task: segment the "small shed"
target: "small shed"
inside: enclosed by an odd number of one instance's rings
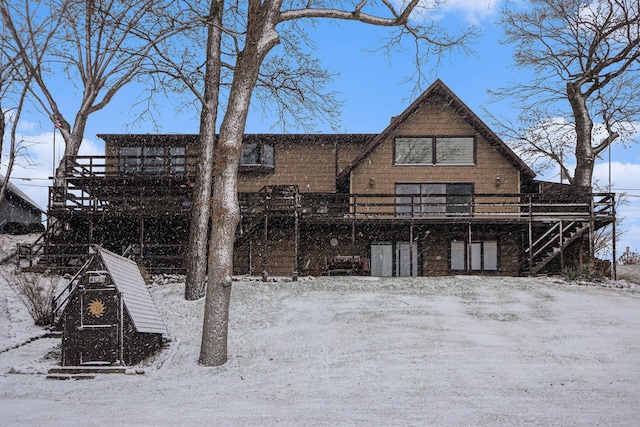
[[[93,246],[90,258],[70,285],[76,283],[64,299],[65,303],[58,325],[62,330],[62,366],[99,365],[134,365],[161,348],[163,336],[167,331],[162,318],[152,298],[136,263],[128,258],[123,257],[97,246]],[[55,300],[61,300],[60,295]]]

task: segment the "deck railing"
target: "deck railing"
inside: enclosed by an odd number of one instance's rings
[[[574,220],[612,219],[614,214],[614,195],[610,193],[571,195],[555,195],[516,193],[506,194],[498,193],[463,195],[431,194],[427,196],[420,194],[374,194],[296,193],[294,198],[279,194],[269,195],[262,193],[244,193],[239,195],[243,216],[260,215],[265,213],[287,215],[295,211],[302,217],[316,218],[409,219],[439,219],[470,218],[505,219],[512,218],[537,220],[570,218]],[[148,187],[139,191],[117,191],[100,197],[78,187],[50,187],[49,205],[51,209],[61,209],[67,212],[157,214],[161,213],[188,214],[191,207],[191,188],[173,188],[169,186]]]
[[[318,218],[407,219],[440,219],[444,220],[473,218],[550,220],[568,218],[575,220],[604,220],[613,218],[614,195],[609,193],[601,193],[582,195],[549,195],[514,193],[510,194],[483,194],[461,195],[433,194],[426,196],[422,194],[324,194],[300,193],[297,203],[299,203],[299,214],[303,217]],[[263,204],[256,203],[254,196],[240,197],[245,203],[243,207],[244,214],[264,214]]]
[[[160,176],[165,177],[195,175],[197,157],[184,155],[173,155],[171,156],[148,157],[134,156],[77,156],[74,160],[66,159],[67,177],[72,178],[123,177],[132,177],[137,176],[141,177]]]
[[[491,194],[333,194],[299,193],[296,186],[273,186],[278,190],[273,193],[262,191],[258,193],[241,195],[243,214],[264,212],[266,206],[278,206],[283,212],[288,202],[282,203],[277,197],[287,197],[287,191],[295,188],[295,211],[303,216],[327,218],[421,218],[425,219],[454,218],[522,218],[537,219],[572,218],[576,219],[613,218],[613,195],[608,193],[556,194],[497,193]],[[79,156],[72,161],[67,161],[67,186],[51,188],[49,206],[69,211],[90,211],[98,213],[131,211],[185,213],[191,209],[191,189],[187,187],[195,176],[197,157],[174,155],[155,157],[92,156]],[[102,185],[100,178],[131,179],[131,184],[119,187],[115,185],[107,191],[95,191],[96,186]],[[138,185],[146,179],[174,180],[155,185]]]

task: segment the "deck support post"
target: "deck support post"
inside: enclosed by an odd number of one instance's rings
[[[268,231],[268,212],[265,210],[264,217],[263,243],[262,254],[262,280],[266,282],[268,277],[267,266],[267,253]]]
[[[413,277],[414,275],[417,276],[417,272],[414,272],[413,269],[414,249],[413,251],[414,233],[414,225],[412,221],[410,224],[409,249],[409,262],[410,276]]]
[[[564,244],[563,239],[563,235],[564,225],[562,220],[559,220],[559,235],[560,261],[561,273],[565,272],[564,271],[564,250],[563,246]]]
[[[144,259],[144,226],[145,226],[143,217],[141,217],[140,220],[140,225],[139,230],[140,228],[139,239],[139,248],[140,246],[139,262],[142,263]]]
[[[470,222],[468,224],[468,233],[467,254],[467,270],[471,270],[471,265],[472,243],[472,226]]]
[[[594,199],[593,193],[591,193],[590,201],[589,224],[589,270],[593,272],[595,268],[595,264],[594,260],[595,256],[594,243],[594,231],[595,227],[594,216],[595,212]]]
[[[351,222],[351,242],[352,248],[351,252],[353,253],[355,250],[356,226],[356,222],[354,217]]]
[[[532,218],[532,202],[531,195],[528,196],[529,212],[528,230],[529,250],[529,276],[531,276],[531,272],[533,267],[533,241]]]
[[[615,194],[610,194],[612,207],[611,209],[613,218],[612,225],[612,256],[611,275],[613,280],[617,280],[617,272],[616,263],[617,259],[616,248],[616,215],[615,198]]]
[[[299,273],[299,249],[300,239],[299,220],[298,205],[297,194],[296,197],[296,204],[294,208],[294,269],[292,279],[293,281],[297,281]]]
[[[249,275],[253,275],[253,239],[249,239],[248,244],[248,271]]]

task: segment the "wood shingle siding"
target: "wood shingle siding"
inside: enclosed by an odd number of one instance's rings
[[[256,192],[266,186],[287,185],[297,185],[301,192],[335,192],[336,187],[335,172],[335,148],[334,144],[314,143],[303,144],[289,143],[275,144],[275,167],[273,173],[257,174],[239,174],[238,181],[238,192]]]
[[[395,192],[395,183],[445,183],[468,182],[473,183],[474,193],[518,193],[520,188],[520,171],[509,162],[468,123],[460,118],[458,114],[438,96],[425,102],[422,107],[414,112],[406,121],[399,125],[362,161],[351,172],[351,193],[377,194],[384,193],[390,194]],[[474,165],[394,165],[394,144],[395,136],[411,136],[463,135],[475,137],[475,155],[476,161]],[[497,186],[497,178],[500,178]]]

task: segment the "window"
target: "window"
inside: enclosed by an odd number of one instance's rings
[[[158,174],[164,173],[181,174],[186,172],[186,146],[173,146],[169,147],[153,145],[147,146],[121,146],[119,154],[119,167],[121,172],[128,173],[135,173]]]
[[[144,172],[149,173],[157,174],[163,171],[165,151],[165,147],[159,146],[143,146],[143,152],[142,167]]]
[[[394,164],[399,165],[466,165],[475,164],[475,141],[474,137],[399,137],[395,139],[395,153]]]
[[[183,146],[179,147],[169,147],[170,163],[170,170],[172,174],[178,174],[186,172],[186,147]]]
[[[120,147],[119,164],[120,171],[127,173],[131,173],[140,172],[142,159],[141,157],[142,153],[142,147],[122,146],[124,147]]]
[[[395,164],[433,164],[433,138],[396,138],[395,143]]]
[[[261,144],[256,143],[248,143],[243,145],[242,150],[242,156],[241,165],[260,165]]]
[[[241,166],[254,166],[273,168],[274,166],[274,149],[273,145],[259,142],[249,142],[243,144],[242,153]]]
[[[450,265],[452,271],[498,271],[498,250],[497,241],[473,241],[469,243],[462,241],[451,241],[451,248]]]
[[[408,184],[396,184],[396,192],[399,196],[396,197],[396,214],[399,216],[410,216],[417,217],[437,215],[469,215],[472,211],[471,206],[473,190],[473,185],[469,183],[412,183]]]

